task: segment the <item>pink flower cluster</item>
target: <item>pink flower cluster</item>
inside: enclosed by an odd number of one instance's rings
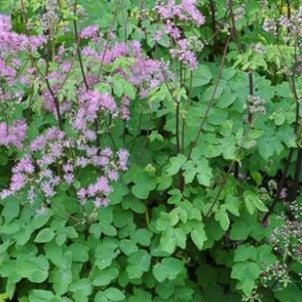
[[[131,67],[127,71],[117,68],[113,71],[122,75],[127,80],[140,90],[140,97],[144,98],[152,88],[158,86],[164,82],[163,71],[168,73],[168,66],[159,60],[151,59],[144,54],[142,50],[139,42],[134,40],[129,43],[119,42],[107,47],[104,46],[104,41],[100,45],[95,43],[95,40],[83,49],[83,54],[87,61],[87,66],[93,70],[94,65],[100,62],[109,65],[119,58],[126,57],[133,59],[134,61]],[[98,80],[90,74],[88,72],[92,79],[92,84],[96,84]],[[125,106],[122,104],[121,110],[125,111]],[[98,53],[98,49],[102,49],[102,51]],[[123,117],[125,113],[120,112]]]
[[[123,97],[122,98],[120,111],[121,115],[121,118],[126,121],[129,120],[130,116],[129,107],[130,101],[128,97],[125,96]]]
[[[19,84],[28,84],[24,75],[24,71],[21,75],[19,72],[22,67],[21,55],[19,54],[22,52],[34,52],[47,41],[44,36],[27,36],[23,34],[19,34],[12,31],[11,17],[0,14],[0,79],[1,83],[0,100],[1,102],[15,99],[19,101],[23,96],[23,92],[20,88],[23,86]]]
[[[126,79],[136,86],[140,88],[140,97],[145,98],[150,90],[151,89],[164,83],[165,79],[165,75],[168,75],[167,80],[171,80],[174,76],[169,72],[168,65],[162,61],[145,58],[140,58],[142,59],[138,59],[131,69],[131,73],[130,77],[126,77]]]
[[[97,25],[91,25],[86,27],[81,31],[80,35],[81,39],[90,39],[98,37],[99,31],[99,29]]]
[[[34,51],[46,42],[46,38],[43,36],[31,36],[29,37],[25,35],[16,33],[12,31],[11,21],[10,17],[4,15],[0,15],[0,58],[5,54],[11,54],[27,50]]]
[[[72,122],[73,128],[80,131],[85,137],[88,141],[92,141],[96,140],[96,135],[95,131],[90,130],[90,126],[93,122],[99,118],[99,113],[110,113],[113,117],[117,117],[117,106],[114,99],[107,93],[101,93],[97,91],[93,90],[89,90],[83,92],[78,95],[79,99],[78,103],[79,107],[74,117]]]
[[[168,0],[164,1],[157,1],[155,6],[155,10],[163,20],[164,24],[163,27],[163,31],[171,38],[172,44],[176,46],[169,51],[172,57],[177,59],[184,63],[192,70],[196,69],[197,65],[197,59],[194,53],[190,48],[188,40],[184,38],[182,38],[183,34],[179,27],[177,26],[177,22],[192,22],[200,26],[205,23],[205,18],[197,8],[195,0],[182,0],[181,4],[176,4],[174,0]],[[162,31],[158,30],[155,35],[155,41],[159,41],[162,35]]]
[[[192,70],[196,69],[197,65],[197,60],[195,54],[189,49],[188,40],[186,39],[181,39],[176,42],[177,48],[172,49],[171,48],[170,53],[173,58],[177,58],[182,62],[186,62],[191,70]]]
[[[0,145],[2,145],[7,146],[12,145],[20,149],[23,147],[23,142],[26,136],[27,125],[26,124],[24,120],[15,120],[12,125],[8,125],[7,123],[3,122],[0,123]]]
[[[77,190],[77,194],[79,201],[83,204],[90,200],[98,207],[108,203],[107,197],[111,191],[111,182],[118,180],[119,172],[127,170],[127,162],[129,154],[127,150],[121,149],[115,153],[108,147],[102,149],[90,146],[87,140],[82,140],[77,136],[72,136],[72,138],[66,138],[64,132],[53,127],[47,130],[44,134],[39,136],[32,141],[26,154],[12,169],[12,175],[9,189],[3,190],[0,194],[1,198],[5,198],[23,189],[26,190],[29,202],[34,203],[37,199],[42,197],[43,202],[50,203],[50,198],[56,195],[56,187],[62,184],[69,186],[74,186],[75,181],[80,171],[87,167],[101,174],[96,181],[92,183],[86,188],[83,187]],[[71,149],[73,155],[70,156]]]
[[[177,4],[176,5],[175,0],[171,0],[163,1],[161,0],[156,2],[155,9],[162,18],[167,19],[172,19],[177,18],[181,21],[192,21],[196,23],[196,24],[200,26],[204,24],[205,22],[205,18],[196,7],[196,0],[182,0],[181,4]]]
[[[83,56],[93,59],[88,65],[93,64],[96,62],[102,62],[105,64],[110,64],[118,58],[129,56],[137,57],[141,57],[141,47],[139,41],[131,41],[130,43],[120,42],[115,43],[106,47],[106,42],[104,39],[100,39],[99,43],[94,43],[97,41],[92,41],[93,43],[83,48]],[[98,50],[101,49],[101,51]]]

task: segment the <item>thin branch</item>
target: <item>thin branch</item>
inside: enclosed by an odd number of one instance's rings
[[[106,54],[108,50],[109,44],[109,40],[111,36],[113,29],[114,24],[117,14],[120,1],[121,0],[117,0],[116,3],[116,7],[111,19],[111,20],[108,33],[107,32],[107,36],[103,50],[103,52],[99,69],[97,78],[100,79],[100,78],[102,74],[105,57]]]
[[[88,92],[89,88],[87,81],[83,64],[82,59],[80,47],[77,47],[77,51],[80,67],[83,80],[85,87]],[[73,13],[74,14],[73,21],[74,32],[75,36],[76,44],[79,45],[80,43],[80,39],[78,33],[76,17],[77,11],[77,0],[76,0],[74,4]]]
[[[192,152],[195,146],[196,146],[204,126],[206,120],[214,101],[217,91],[222,75],[222,72],[224,68],[225,60],[229,44],[230,40],[231,34],[229,34],[226,41],[222,58],[218,75],[212,94],[210,100],[207,105],[206,110],[201,122],[199,129],[195,138],[191,145],[191,146],[188,158],[189,157],[190,158],[192,154]]]
[[[234,165],[236,161],[237,156],[238,156],[241,149],[252,127],[253,123],[249,123],[241,142],[238,147],[237,151],[235,155],[235,159],[233,159],[228,168],[227,172],[224,177],[219,189],[210,207],[205,215],[206,220],[210,215],[214,207],[218,201],[220,196],[223,191],[223,190],[232,171]]]

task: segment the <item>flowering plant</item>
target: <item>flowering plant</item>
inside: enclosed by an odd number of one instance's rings
[[[94,0],[8,0],[0,8],[0,292],[6,298],[23,302],[57,301],[136,302],[235,301],[288,302],[301,300],[301,255],[300,174],[302,159],[300,99],[302,91],[301,68],[301,9],[299,1],[260,1],[164,0],[160,1]]]

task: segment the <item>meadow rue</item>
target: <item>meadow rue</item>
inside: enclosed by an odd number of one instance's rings
[[[0,144],[7,146],[12,145],[20,149],[23,147],[23,141],[25,140],[26,136],[27,125],[24,120],[16,120],[10,125],[6,124],[8,123],[2,122],[0,124]]]
[[[88,199],[99,198],[105,198],[112,191],[110,183],[117,180],[119,172],[127,170],[127,161],[129,154],[127,150],[121,148],[116,154],[118,159],[115,159],[115,154],[109,147],[102,149],[95,147],[90,147],[87,139],[79,144],[77,137],[73,139],[67,139],[62,131],[55,128],[50,128],[46,132],[35,139],[30,145],[26,155],[12,168],[13,173],[9,189],[1,192],[2,199],[21,190],[27,188],[28,201],[33,205],[35,196],[44,196],[46,201],[50,203],[50,198],[56,195],[56,189],[62,182],[69,186],[73,186],[78,173],[83,169],[89,166],[102,174],[98,179],[85,188],[78,189],[77,194],[80,203],[85,203]],[[72,147],[74,156],[70,159],[69,155],[70,149]],[[96,202],[97,207],[109,203],[104,201],[102,203]],[[62,171],[58,166],[58,162],[62,167]],[[85,155],[82,154],[85,150]]]
[[[182,0],[180,4],[176,4],[175,0],[169,0],[165,1],[157,1],[155,6],[155,10],[157,11],[159,15],[165,19],[172,19],[176,17],[177,18],[182,21],[191,21],[195,22],[199,26],[204,24],[205,22],[205,18],[197,8],[196,5],[196,0]]]
[[[80,34],[80,37],[83,39],[89,39],[94,38],[98,36],[99,29],[98,26],[94,25],[90,25],[88,26],[83,29],[82,30]]]
[[[301,10],[298,1],[226,1],[169,0],[155,1],[59,1],[55,0],[25,1],[10,0],[1,7],[2,11],[12,12],[12,17],[0,15],[0,151],[0,300],[5,291],[11,300],[30,301],[171,301],[180,302],[203,301],[268,301],[289,302],[294,295],[299,301],[301,289],[302,233],[300,183],[301,158],[299,102],[301,98]]]

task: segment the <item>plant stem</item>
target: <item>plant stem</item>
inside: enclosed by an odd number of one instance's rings
[[[89,90],[89,87],[87,81],[83,64],[82,59],[80,47],[77,47],[76,49],[79,61],[81,72],[84,84],[87,91]],[[73,17],[73,23],[76,45],[80,45],[80,39],[78,33],[76,17],[77,11],[77,1],[75,1],[73,11],[74,16]]]
[[[226,41],[222,58],[218,75],[212,94],[210,100],[207,105],[205,113],[203,117],[199,128],[196,136],[194,140],[191,144],[191,145],[188,157],[189,158],[191,157],[194,147],[196,146],[204,126],[206,120],[214,101],[216,94],[221,78],[223,69],[224,69],[224,65],[227,52],[230,40],[231,34],[229,34],[226,40]]]
[[[192,87],[193,77],[193,73],[194,72],[190,71],[189,86],[187,98],[186,107],[185,106],[186,114],[187,114],[190,107],[191,97]],[[182,153],[184,153],[185,137],[185,117],[182,117],[182,132],[181,143]]]

